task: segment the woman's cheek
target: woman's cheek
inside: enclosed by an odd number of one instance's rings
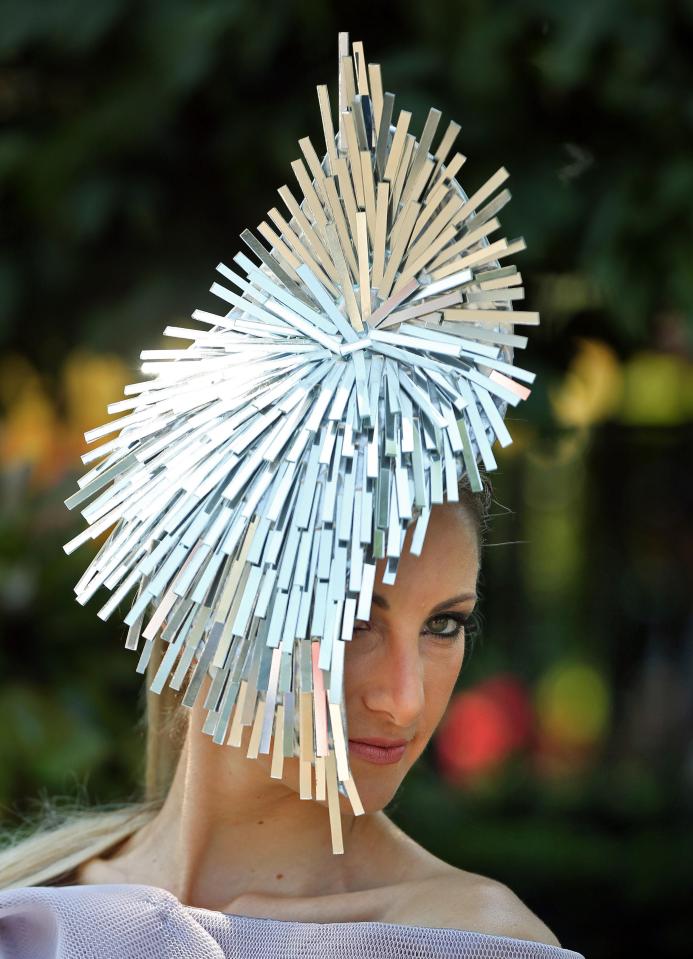
[[[425,686],[426,711],[434,727],[440,721],[446,710],[456,684],[461,666],[463,654],[463,649],[452,656],[439,660],[430,666],[426,673]]]

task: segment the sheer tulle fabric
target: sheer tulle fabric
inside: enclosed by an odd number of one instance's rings
[[[0,892],[0,956],[4,959],[443,959],[585,959],[579,953],[545,944],[473,932],[374,922],[319,923],[253,918],[186,906],[170,893],[157,887],[131,884],[51,887],[26,887]]]

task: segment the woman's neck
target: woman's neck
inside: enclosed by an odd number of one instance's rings
[[[383,857],[374,854],[380,847],[384,852],[394,844],[394,828],[383,813],[342,817],[345,853],[332,854],[327,808],[311,800],[300,801],[297,790],[286,784],[298,778],[297,759],[285,760],[285,782],[269,778],[269,759],[247,760],[247,738],[240,748],[220,746],[200,731],[198,709],[194,709],[173,782],[162,808],[152,821],[123,844],[112,858],[84,873],[87,881],[105,881],[98,876],[111,876],[110,880],[152,885],[167,889],[185,904],[230,912],[243,896],[306,898],[348,893],[384,884]]]

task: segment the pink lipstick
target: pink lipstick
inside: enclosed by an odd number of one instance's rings
[[[391,740],[374,738],[365,740],[349,740],[349,750],[351,754],[357,755],[366,760],[376,764],[393,764],[399,762],[403,756],[407,745],[407,740]]]

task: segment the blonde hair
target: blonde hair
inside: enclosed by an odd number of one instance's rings
[[[69,875],[82,864],[124,841],[152,820],[163,804],[174,776],[183,743],[189,712],[182,704],[179,694],[166,685],[159,695],[149,690],[163,653],[159,642],[154,648],[146,671],[146,705],[144,719],[146,734],[146,752],[142,800],[93,809],[76,803],[59,811],[56,801],[44,804],[38,822],[19,829],[6,827],[0,835],[0,888],[50,884]],[[473,492],[466,477],[459,484],[460,504],[471,514],[481,545],[492,498],[492,488],[487,476],[483,476],[481,492]]]
[[[161,658],[160,644],[156,644],[147,668],[144,724],[146,732],[145,767],[140,800],[92,808],[77,801],[62,806],[55,800],[42,803],[39,815],[17,827],[6,826],[0,835],[0,888],[7,889],[22,886],[50,885],[71,875],[79,866],[124,841],[151,821],[163,805],[175,772],[183,743],[188,709],[182,706],[178,693],[166,685],[161,694],[152,693],[149,688]]]

